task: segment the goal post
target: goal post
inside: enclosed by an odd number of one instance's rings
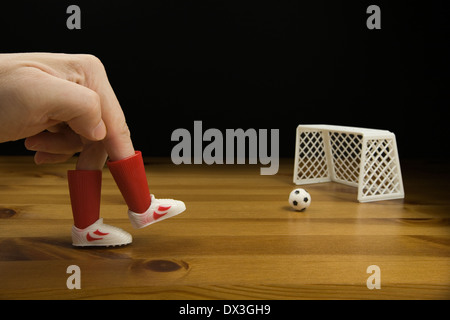
[[[330,125],[299,125],[297,129],[294,172],[293,180],[295,184],[300,185],[333,181],[358,188],[358,202],[365,202],[404,198],[403,184],[395,134],[385,130],[372,129]]]

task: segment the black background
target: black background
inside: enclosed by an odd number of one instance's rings
[[[400,157],[448,157],[448,105],[449,15],[443,1],[274,1],[87,1],[19,1],[0,3],[0,52],[31,52],[35,51],[94,54],[104,62],[111,83],[124,110],[136,149],[142,150],[145,156],[169,156],[175,143],[169,139],[176,128],[185,128],[193,132],[193,120],[203,120],[203,128],[280,129],[280,156],[294,157],[295,131],[298,124],[331,124],[386,129],[396,133]],[[381,7],[381,30],[368,30],[366,9],[371,3]],[[81,30],[67,30],[67,6],[77,4],[81,9]],[[0,144],[0,154],[28,154],[23,148],[23,141]]]

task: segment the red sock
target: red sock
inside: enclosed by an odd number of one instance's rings
[[[72,170],[68,172],[68,180],[74,223],[77,228],[84,229],[96,222],[100,216],[101,182],[102,184],[102,171],[98,170],[94,171],[84,170]]]
[[[134,156],[117,161],[108,161],[107,164],[110,171],[124,198],[127,205],[130,210],[136,213],[144,213],[150,207],[151,201],[145,169],[141,151],[136,151]]]

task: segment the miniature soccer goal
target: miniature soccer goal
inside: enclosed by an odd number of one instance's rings
[[[358,202],[365,202],[404,198],[404,192],[400,164],[396,142],[395,134],[389,131],[372,129],[326,125],[299,125],[297,130],[294,173],[294,183],[300,185],[333,181],[358,188]]]

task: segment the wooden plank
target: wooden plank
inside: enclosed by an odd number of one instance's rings
[[[149,260],[141,259],[122,259],[117,257],[110,260],[92,256],[88,259],[51,261],[52,268],[48,269],[49,261],[0,262],[2,288],[0,298],[5,299],[41,298],[50,299],[84,298],[107,299],[127,298],[158,299],[166,298],[179,299],[205,298],[210,299],[331,299],[415,299],[419,297],[425,299],[449,299],[448,283],[442,282],[442,278],[436,275],[448,272],[448,261],[436,260],[412,262],[399,256],[388,260],[380,256],[361,256],[354,260],[323,260],[321,255],[305,257],[293,255],[289,257],[275,255],[257,256],[236,255],[232,256],[209,256],[185,257],[188,261],[158,257]],[[366,284],[367,278],[366,269],[375,260],[382,270],[382,282],[380,290],[368,290]],[[74,264],[81,268],[81,289],[73,291],[66,288],[67,267]],[[174,296],[169,295],[174,290],[179,292]],[[168,265],[171,271],[163,271]],[[417,273],[418,268],[423,272]]]

